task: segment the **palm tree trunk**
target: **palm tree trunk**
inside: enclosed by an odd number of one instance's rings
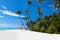
[[[28,12],[29,20],[31,20],[30,15],[30,5],[28,5],[28,9],[29,13]]]
[[[19,16],[19,21],[20,19],[21,23],[24,27],[26,30],[25,26],[20,17]]]

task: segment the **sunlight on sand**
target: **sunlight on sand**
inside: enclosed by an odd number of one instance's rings
[[[27,30],[6,30],[4,31],[0,31],[0,40],[60,40],[60,35],[54,34],[52,34],[40,33]]]

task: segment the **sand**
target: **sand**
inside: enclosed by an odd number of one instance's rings
[[[0,40],[60,40],[60,35],[58,34],[49,34],[36,32],[31,31],[27,30],[3,30],[5,31],[0,31]]]

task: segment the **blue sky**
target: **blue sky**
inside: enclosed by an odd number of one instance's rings
[[[25,11],[29,9],[28,8],[27,0],[0,0],[0,28],[20,28],[18,27],[22,26],[21,21],[20,23],[19,17],[24,17],[25,15]],[[47,16],[53,13],[53,11],[56,11],[58,9],[53,9],[53,5],[52,7],[53,3],[53,0],[49,1],[50,0],[45,0],[45,4],[41,4],[40,5],[42,9],[43,16],[47,15]],[[39,5],[40,4],[36,2],[36,0],[30,0],[34,3],[30,6],[30,16],[33,21],[37,19],[38,17],[38,13],[37,15],[38,11],[37,13],[37,8]],[[15,13],[19,10],[23,11],[22,12],[22,14],[20,15],[18,15]],[[24,19],[23,21],[22,19],[23,23],[25,23]]]

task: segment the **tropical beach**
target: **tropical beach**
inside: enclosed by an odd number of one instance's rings
[[[60,40],[60,0],[0,0],[0,40]]]
[[[21,30],[17,29],[19,30],[8,30],[0,31],[0,40],[60,40],[60,34],[53,34],[41,33],[32,31],[26,30]]]

